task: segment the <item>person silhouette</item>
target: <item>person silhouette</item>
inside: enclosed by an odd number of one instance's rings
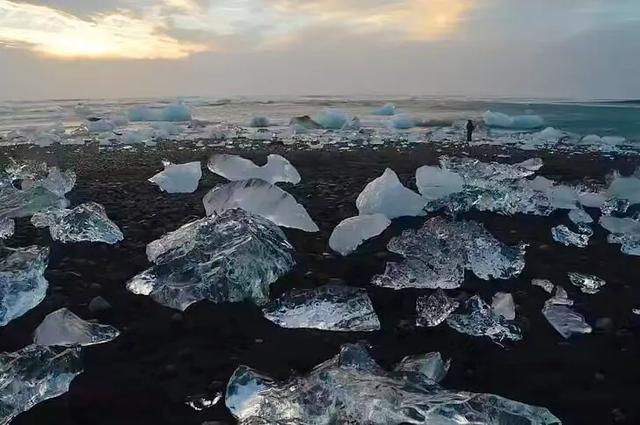
[[[467,137],[466,139],[468,143],[472,141],[472,135],[475,128],[475,127],[472,120],[468,120],[466,125]]]

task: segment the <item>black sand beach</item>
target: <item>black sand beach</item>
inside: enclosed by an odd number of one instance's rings
[[[10,246],[40,244],[52,247],[46,276],[50,284],[46,299],[37,307],[0,329],[0,351],[14,351],[30,343],[33,331],[48,312],[66,306],[84,319],[95,318],[119,328],[123,334],[111,343],[88,347],[82,352],[85,371],[72,382],[69,393],[40,404],[13,420],[12,425],[117,425],[235,423],[222,402],[200,413],[184,404],[190,395],[222,391],[235,368],[242,363],[280,378],[304,372],[337,353],[341,343],[367,340],[380,363],[389,367],[406,355],[436,351],[453,360],[444,388],[493,393],[530,404],[547,407],[567,425],[640,424],[640,316],[633,315],[631,309],[640,306],[640,257],[622,255],[618,246],[606,243],[606,232],[598,226],[588,248],[565,247],[552,240],[550,227],[567,222],[566,212],[558,211],[548,217],[518,215],[510,217],[489,213],[468,213],[462,217],[481,221],[494,236],[506,243],[528,242],[525,271],[516,279],[483,281],[468,273],[463,287],[452,294],[481,294],[486,301],[497,291],[513,292],[525,333],[524,340],[502,348],[488,340],[460,334],[444,325],[432,329],[414,328],[415,297],[429,291],[381,289],[369,285],[372,275],[383,272],[386,260],[393,257],[384,249],[388,240],[405,228],[420,226],[424,218],[394,220],[390,228],[345,259],[330,252],[326,242],[335,224],[357,213],[354,200],[366,184],[390,166],[409,187],[415,187],[414,172],[421,165],[437,163],[438,155],[468,156],[511,163],[538,156],[545,160],[539,175],[566,182],[591,181],[603,183],[607,173],[616,168],[627,175],[640,164],[638,157],[605,158],[594,154],[555,154],[484,147],[440,147],[424,144],[401,150],[365,148],[344,152],[318,150],[300,151],[278,146],[254,150],[184,147],[164,143],[155,148],[98,152],[97,146],[34,148],[19,146],[0,149],[0,166],[11,156],[17,159],[38,159],[77,172],[77,186],[67,196],[73,205],[92,200],[104,205],[110,218],[122,229],[126,240],[113,246],[97,243],[63,244],[51,241],[47,230],[33,228],[28,219],[19,219]],[[284,229],[296,252],[297,267],[271,287],[273,297],[289,289],[313,287],[332,282],[367,288],[382,322],[382,330],[371,333],[339,333],[282,329],[263,319],[258,308],[249,303],[216,305],[202,301],[181,313],[159,305],[148,297],[132,295],[125,288],[125,281],[148,266],[144,246],[167,232],[204,215],[202,196],[222,179],[205,170],[198,190],[192,194],[164,194],[146,179],[162,169],[163,158],[178,163],[199,160],[204,163],[213,152],[236,153],[263,164],[268,153],[280,153],[292,162],[303,177],[300,185],[283,187],[297,198],[320,227],[318,234]],[[530,284],[531,278],[546,278],[565,287],[592,326],[600,318],[611,318],[611,325],[565,341],[547,322],[540,311],[548,294]],[[584,295],[569,283],[565,273],[573,271],[596,274],[608,282],[597,295]],[[95,317],[86,306],[97,295],[104,297],[113,308]]]

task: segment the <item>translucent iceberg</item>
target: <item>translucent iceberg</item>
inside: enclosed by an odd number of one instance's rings
[[[587,323],[582,315],[568,307],[574,303],[567,297],[566,291],[559,286],[555,296],[546,301],[542,311],[543,315],[556,331],[561,334],[564,338],[568,338],[575,333],[591,333],[592,327]]]
[[[439,289],[431,295],[418,297],[416,301],[416,325],[426,327],[434,327],[444,322],[449,315],[459,307],[459,303],[458,301],[447,296],[442,289]]]
[[[607,282],[596,276],[573,272],[569,272],[568,275],[569,279],[572,284],[580,289],[583,293],[590,294],[596,294]]]
[[[396,110],[396,106],[392,103],[387,103],[382,106],[378,108],[373,110],[372,113],[374,115],[387,116],[391,116],[395,114]]]
[[[360,215],[377,214],[383,214],[391,219],[403,216],[419,216],[425,214],[423,210],[426,202],[420,195],[402,185],[396,173],[388,167],[381,176],[368,183],[357,198],[356,203]]]
[[[11,219],[6,217],[4,218],[0,217],[0,239],[5,239],[10,237],[14,234],[15,228],[15,224],[14,220]]]
[[[267,127],[270,125],[269,119],[267,117],[263,116],[255,116],[251,118],[249,125],[250,127],[254,127],[258,128]]]
[[[148,179],[148,181],[159,186],[161,190],[170,193],[192,193],[196,191],[202,175],[201,163],[198,161],[181,164],[172,164],[169,162],[163,162],[165,169],[161,172]]]
[[[327,285],[312,289],[294,290],[271,302],[263,308],[263,313],[266,318],[279,326],[286,328],[307,328],[331,331],[356,332],[366,332],[380,330],[380,323],[365,289],[345,286]]]
[[[600,225],[611,233],[607,237],[609,243],[617,244],[621,244],[621,252],[630,255],[640,255],[640,221],[628,217],[624,218],[620,218],[609,216],[602,216],[600,219]]]
[[[614,173],[607,191],[608,195],[610,199],[626,200],[631,205],[640,203],[640,168],[632,176],[626,177],[622,176],[618,173]]]
[[[115,327],[85,321],[66,308],[62,308],[47,315],[34,332],[34,342],[36,345],[49,346],[72,346],[76,345],[85,346],[99,344],[111,341],[119,335],[119,331]]]
[[[498,292],[493,296],[492,301],[491,307],[494,313],[499,315],[508,320],[514,320],[516,316],[515,309],[515,305],[513,297],[510,293]]]
[[[416,184],[421,195],[428,200],[437,200],[462,191],[464,186],[464,179],[457,173],[432,166],[422,166],[416,170]]]
[[[304,115],[306,116],[295,117],[290,120],[290,125],[295,130],[299,132],[303,132],[307,130],[312,130],[319,129],[323,128],[323,126],[309,117],[310,116]]]
[[[483,119],[486,125],[490,127],[513,129],[532,129],[539,128],[544,126],[544,119],[537,115],[524,115],[510,116],[506,114],[490,111],[486,111],[483,115]]]
[[[259,215],[268,219],[280,226],[298,229],[309,232],[317,232],[319,229],[302,205],[297,202],[293,196],[278,187],[259,179],[252,179],[242,181],[232,182],[214,187],[203,199],[203,203],[207,215],[215,215],[231,209],[240,208],[253,214]]]
[[[404,115],[396,115],[391,121],[391,126],[396,129],[401,130],[406,129],[410,129],[416,126],[416,122],[414,118],[410,116]]]
[[[439,386],[433,378],[433,362],[428,359],[400,363],[393,372],[384,371],[371,357],[364,346],[359,344],[348,344],[342,346],[339,354],[315,367],[307,376],[295,376],[284,382],[278,382],[246,366],[239,366],[230,379],[227,388],[225,400],[226,405],[241,425],[275,424],[300,425],[358,424],[379,425],[422,424],[426,425],[485,424],[560,425],[561,421],[544,408],[531,406],[494,395],[447,390]]]
[[[49,227],[49,229],[52,239],[65,243],[86,241],[95,242],[103,242],[109,244],[114,244],[120,241],[124,238],[122,233],[116,224],[111,221],[107,216],[103,206],[94,202],[89,202],[80,205],[72,209],[52,209],[39,213],[34,214],[31,220],[32,224],[37,227]]]
[[[570,246],[572,245],[580,248],[584,248],[588,246],[589,240],[592,234],[590,233],[578,233],[574,232],[564,225],[560,225],[552,228],[551,230],[552,236],[555,241],[560,243],[566,246]]]
[[[519,327],[493,311],[494,310],[477,295],[467,300],[463,307],[463,312],[451,314],[446,320],[449,326],[459,332],[474,336],[486,336],[495,342],[499,344],[506,339],[517,341],[522,340],[522,333]]]
[[[365,241],[382,233],[392,222],[384,215],[380,214],[374,214],[372,215],[362,215],[348,218],[340,222],[334,229],[329,239],[329,245],[331,249],[345,256],[355,251],[357,247]]]
[[[519,275],[525,266],[524,255],[526,245],[522,244],[516,247],[507,246],[496,239],[479,223],[471,221],[453,221],[438,216],[426,221],[422,228],[415,230],[406,230],[401,235],[390,240],[387,249],[406,258],[401,263],[387,262],[385,274],[374,276],[372,283],[378,286],[400,289],[411,287],[420,288],[437,288],[450,289],[459,287],[463,282],[465,269],[473,271],[475,275],[482,279],[508,279]]]
[[[190,121],[192,117],[190,108],[182,103],[173,103],[163,107],[151,107],[138,105],[131,107],[128,111],[128,119],[133,122],[146,121],[164,121],[177,122]]]
[[[49,247],[30,246],[23,248],[10,248],[0,247],[0,292],[0,326],[4,326],[12,320],[21,316],[39,304],[45,297],[49,282],[43,276],[48,263]]]
[[[67,392],[71,381],[83,371],[79,354],[79,348],[48,347],[33,345],[29,345],[15,352],[0,354],[0,425],[7,425],[19,414],[30,409],[40,402],[59,396]]]
[[[582,209],[573,209],[569,211],[568,217],[575,225],[584,224],[588,224],[593,223],[593,219],[587,212]]]
[[[218,154],[212,156],[208,162],[208,167],[210,171],[232,181],[246,180],[255,178],[260,179],[272,184],[281,182],[297,184],[301,181],[301,177],[295,167],[285,158],[276,154],[272,154],[268,155],[266,164],[262,166],[255,165],[252,161],[236,155]]]
[[[327,108],[313,120],[325,129],[339,130],[343,128],[345,124],[349,121],[349,116],[345,112],[338,109]]]
[[[239,209],[231,209],[212,217],[203,218],[187,224],[147,245],[147,257],[156,265],[134,277],[127,284],[127,289],[133,293],[150,296],[158,303],[181,310],[198,301],[207,299],[215,303],[251,300],[257,304],[263,304],[268,301],[270,284],[293,268],[295,264],[291,254],[293,249],[280,229],[270,221]]]

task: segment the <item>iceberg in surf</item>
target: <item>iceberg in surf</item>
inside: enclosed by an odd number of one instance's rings
[[[14,220],[4,217],[6,218],[0,218],[0,239],[5,239],[11,237],[14,233],[15,228],[15,224]]]
[[[128,111],[128,117],[131,122],[149,121],[163,121],[176,122],[191,121],[191,109],[182,103],[172,103],[163,107],[153,107],[138,105],[131,107]]]
[[[388,167],[381,176],[368,183],[361,193],[357,196],[356,205],[360,215],[377,214],[383,214],[390,219],[405,216],[419,216],[425,214],[423,210],[426,202],[420,195],[402,185],[396,173]]]
[[[83,320],[66,308],[62,308],[47,315],[34,332],[34,343],[43,346],[73,346],[77,345],[84,346],[99,344],[111,341],[119,335],[119,331],[115,328],[111,326],[88,322]]]
[[[365,241],[382,233],[392,222],[384,215],[380,214],[374,214],[372,215],[362,215],[348,218],[340,222],[334,229],[329,239],[329,245],[331,249],[345,256],[355,251],[357,247]]]
[[[246,180],[254,178],[260,179],[272,184],[281,182],[288,183],[297,184],[301,181],[301,177],[295,167],[285,158],[276,154],[272,154],[268,155],[266,164],[262,166],[258,166],[250,160],[236,155],[216,154],[210,158],[207,165],[210,171],[232,181]]]
[[[422,228],[415,230],[405,230],[401,235],[391,239],[387,247],[389,251],[403,256],[404,260],[399,263],[387,262],[384,274],[375,276],[372,281],[374,285],[396,289],[412,288],[437,288],[450,289],[459,287],[463,284],[465,270],[471,270],[478,277],[485,280],[493,279],[508,279],[519,275],[525,267],[524,255],[526,244],[510,247],[497,240],[479,223],[471,221],[453,221],[437,216],[426,221]]]
[[[566,293],[562,287],[558,286],[556,289],[556,294],[545,302],[542,312],[547,320],[557,332],[565,338],[567,338],[576,333],[591,333],[592,329],[590,325],[585,320],[583,316],[570,308],[573,303],[568,297]]]
[[[455,311],[460,306],[458,301],[447,296],[445,292],[441,289],[439,289],[431,295],[418,297],[416,301],[416,325],[426,327],[434,327],[445,321],[449,315]]]
[[[490,127],[513,129],[520,129],[525,130],[539,128],[544,126],[544,121],[540,116],[531,114],[529,115],[524,115],[510,116],[506,114],[497,112],[487,111],[483,115],[483,119],[486,125]]]
[[[89,202],[80,205],[72,209],[50,209],[33,215],[31,219],[32,224],[37,227],[49,227],[49,229],[52,239],[65,243],[86,241],[93,242],[103,242],[109,244],[114,244],[124,239],[124,237],[121,231],[116,224],[111,221],[107,216],[103,206],[94,202]]]
[[[450,315],[447,319],[447,324],[458,332],[474,336],[486,336],[495,342],[499,344],[506,339],[517,341],[522,340],[522,332],[519,327],[496,312],[477,295],[470,298],[464,305],[461,313],[455,313]]]
[[[295,130],[299,132],[303,132],[309,130],[323,129],[323,126],[306,115],[303,116],[295,117],[290,120],[290,126]]]
[[[629,217],[623,218],[608,216],[602,216],[599,221],[601,226],[610,232],[607,239],[609,243],[621,245],[621,252],[630,255],[640,255],[640,221]]]
[[[396,115],[391,121],[391,126],[395,129],[401,130],[406,129],[410,129],[416,126],[416,122],[414,118],[407,115]]]
[[[22,248],[14,248],[0,247],[0,326],[4,326],[12,320],[21,316],[42,302],[46,294],[48,283],[43,275],[48,263],[49,247],[30,246]]]
[[[255,116],[251,118],[249,125],[250,127],[254,127],[258,128],[267,127],[270,125],[269,119],[267,117],[263,116]]]
[[[288,193],[278,187],[259,179],[248,180],[232,182],[215,187],[203,197],[204,207],[208,216],[220,214],[227,210],[238,208],[266,218],[279,226],[294,228],[309,232],[316,232],[320,230],[308,214],[304,207],[300,204]]]
[[[350,118],[345,112],[338,109],[327,108],[313,120],[325,129],[338,130],[342,129],[350,120]]]
[[[127,289],[136,294],[149,296],[159,303],[175,309],[184,310],[190,305],[201,300],[208,300],[215,303],[250,300],[257,304],[265,304],[268,300],[270,284],[293,268],[292,248],[283,232],[269,220],[239,209],[233,209],[189,223],[147,245],[147,256],[154,264],[151,268],[132,278],[127,284]]]
[[[279,382],[244,365],[237,368],[228,383],[224,402],[240,425],[275,424],[364,424],[373,425],[406,424],[490,424],[561,425],[561,421],[544,408],[532,406],[507,399],[496,395],[443,389],[438,383],[446,373],[448,363],[443,362],[440,356],[434,353],[409,358],[402,361],[390,372],[385,370],[374,361],[363,344],[346,344],[341,347],[339,354],[315,367],[309,374]]]
[[[380,323],[365,289],[345,286],[327,285],[312,289],[294,290],[271,302],[263,308],[264,317],[281,327],[288,328],[306,328],[330,331],[357,332],[368,332],[380,329]]]
[[[148,181],[159,186],[161,190],[170,193],[192,193],[196,191],[202,175],[201,163],[198,161],[181,164],[173,164],[169,162],[163,162],[165,169],[161,172],[148,179]]]
[[[29,345],[15,352],[0,354],[0,424],[5,425],[9,424],[17,415],[30,409],[39,403],[66,393],[72,380],[83,371],[79,355],[80,347],[50,347],[34,345]]]
[[[396,110],[396,106],[392,103],[387,103],[382,106],[378,108],[373,110],[372,113],[374,115],[387,116],[391,116],[395,114]]]

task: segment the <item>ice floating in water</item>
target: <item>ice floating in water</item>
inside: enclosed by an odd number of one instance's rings
[[[102,242],[110,244],[114,244],[120,241],[124,238],[122,233],[116,224],[111,221],[107,216],[103,206],[94,202],[89,202],[80,205],[72,209],[53,209],[34,214],[31,220],[32,224],[37,227],[49,227],[49,229],[52,239],[65,243],[86,241],[95,242]]]
[[[255,165],[252,161],[236,155],[218,154],[212,156],[208,162],[208,167],[210,171],[232,181],[246,180],[254,178],[260,179],[272,184],[282,182],[296,184],[300,182],[301,178],[295,167],[285,158],[276,154],[272,154],[268,155],[266,164],[262,166]]]
[[[580,248],[584,248],[588,246],[589,240],[593,232],[587,233],[577,233],[570,230],[567,226],[563,225],[552,227],[551,232],[554,240],[566,246],[570,246],[572,245]]]
[[[589,224],[593,222],[593,218],[585,211],[582,209],[571,209],[568,215],[569,219],[575,224],[579,225],[580,224]]]
[[[620,218],[608,216],[602,216],[600,219],[600,225],[610,232],[607,239],[609,243],[616,244],[621,244],[621,252],[630,255],[640,255],[640,221],[628,217],[626,218]]]
[[[192,193],[196,191],[202,175],[201,163],[198,161],[181,164],[172,164],[166,161],[164,164],[165,169],[161,172],[148,179],[151,182],[158,185],[162,191],[169,193]]]
[[[62,308],[47,315],[40,325],[36,329],[34,335],[34,343],[38,345],[47,346],[57,345],[58,346],[71,346],[78,345],[85,346],[104,343],[113,340],[119,335],[119,331],[115,328],[111,326],[88,322],[83,320],[66,308]]]
[[[508,339],[517,341],[522,339],[522,333],[519,327],[507,320],[502,316],[498,314],[477,295],[472,297],[464,304],[462,313],[451,314],[446,320],[449,326],[459,332],[474,336],[487,336],[495,342],[500,344],[503,340]]]
[[[291,378],[283,382],[278,382],[246,366],[238,366],[227,385],[225,403],[240,425],[275,424],[357,424],[378,425],[401,424],[486,424],[561,425],[560,420],[551,414],[547,409],[528,405],[490,394],[446,390],[438,385],[433,378],[441,379],[442,371],[437,369],[432,356],[412,359],[400,364],[391,372],[384,371],[371,357],[364,346],[359,344],[348,344],[342,346],[339,354],[315,367],[308,375]]]
[[[71,381],[83,371],[79,354],[79,348],[47,347],[35,345],[29,345],[15,352],[0,354],[0,424],[7,425],[19,414],[30,409],[40,402],[59,396],[67,392]]]
[[[596,294],[607,282],[596,276],[573,272],[569,272],[568,275],[569,279],[572,284],[580,289],[583,293],[590,294]]]
[[[0,216],[0,239],[3,239],[11,237],[14,233],[15,227],[15,221],[9,218],[1,218]]]
[[[127,289],[133,293],[150,296],[159,303],[182,311],[194,302],[207,299],[215,303],[251,300],[257,304],[268,302],[269,286],[292,268],[295,264],[291,254],[293,249],[280,229],[269,220],[238,209],[232,209],[212,217],[205,218],[189,223],[151,243],[147,247],[147,257],[156,264],[151,268],[132,278],[127,284]]]
[[[380,330],[380,323],[365,289],[334,285],[327,285],[314,289],[294,290],[271,302],[263,308],[263,313],[266,318],[279,326],[286,328],[307,328],[331,331],[364,332]]]
[[[406,115],[397,115],[391,120],[391,124],[393,128],[401,130],[405,129],[409,129],[415,127],[416,125],[414,118]]]
[[[483,115],[483,119],[486,125],[490,127],[517,129],[534,129],[544,126],[544,121],[540,116],[534,115],[526,115],[510,116],[502,113],[487,111]]]
[[[310,217],[304,207],[300,204],[288,193],[278,187],[259,179],[251,179],[242,181],[233,182],[215,187],[204,196],[203,202],[207,215],[215,215],[231,209],[240,208],[253,214],[259,215],[268,219],[280,226],[294,228],[309,232],[316,232],[320,230]]]
[[[345,256],[355,251],[357,247],[365,241],[382,233],[392,222],[384,215],[380,214],[374,214],[372,215],[362,215],[348,218],[340,222],[334,229],[329,239],[329,245],[331,249]]]
[[[133,106],[128,111],[128,119],[133,122],[142,121],[169,121],[174,122],[191,121],[191,109],[182,103],[173,103],[163,107]]]
[[[590,325],[586,323],[584,317],[568,307],[574,303],[567,297],[566,293],[561,287],[557,287],[556,295],[545,302],[542,312],[545,317],[552,327],[565,338],[569,338],[573,333],[591,333],[592,329]]]
[[[542,288],[548,293],[552,293],[553,290],[555,286],[550,280],[544,279],[532,279],[531,284],[534,286],[538,286]]]
[[[465,269],[473,271],[475,275],[482,279],[508,279],[519,275],[525,266],[524,256],[526,244],[513,247],[505,245],[496,239],[479,223],[471,221],[452,221],[438,216],[426,221],[422,228],[415,230],[406,230],[399,236],[392,239],[387,246],[387,250],[406,257],[401,263],[388,262],[384,274],[374,276],[372,283],[379,286],[401,289],[410,287],[423,288],[441,288],[448,289],[460,287],[463,282]]]
[[[416,184],[421,195],[428,200],[435,200],[440,199],[463,190],[464,182],[463,178],[457,173],[441,169],[440,167],[428,166],[422,166],[416,170]]]
[[[446,320],[449,315],[459,307],[459,302],[456,300],[448,297],[442,289],[438,289],[433,295],[418,297],[416,301],[416,326],[432,327],[437,326]]]
[[[350,118],[346,113],[338,109],[327,108],[320,114],[316,117],[314,121],[324,128],[327,129],[338,130],[343,128],[345,124],[349,122]]]
[[[514,320],[516,316],[515,311],[515,304],[512,296],[510,293],[498,292],[493,296],[492,301],[491,307],[494,313],[499,315],[508,320]]]
[[[306,116],[295,117],[291,119],[290,124],[295,130],[300,131],[312,130],[319,129],[323,128],[322,125],[310,118],[309,116],[305,115]]]
[[[388,167],[381,176],[368,183],[357,198],[356,203],[360,215],[375,214],[383,214],[391,219],[403,216],[415,216],[424,215],[425,200],[418,194],[402,185],[396,173]]]
[[[267,127],[271,124],[270,123],[268,118],[264,116],[253,116],[249,124],[250,127],[255,127],[259,128],[263,127]]]
[[[382,107],[376,109],[371,113],[374,115],[387,116],[391,116],[395,114],[396,110],[396,106],[392,103],[387,103],[382,106]]]
[[[49,247],[30,246],[22,248],[12,248],[0,247],[0,292],[0,326],[4,326],[12,320],[21,316],[42,302],[45,297],[48,285],[47,281],[43,276],[48,263]]]

